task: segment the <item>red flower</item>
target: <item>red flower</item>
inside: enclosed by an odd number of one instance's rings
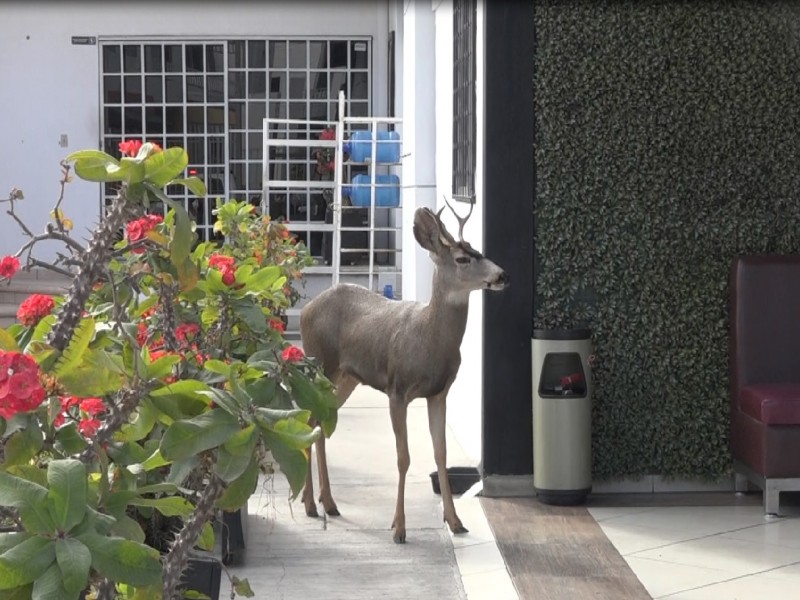
[[[38,407],[44,400],[46,393],[39,378],[40,373],[38,365],[30,356],[15,352],[5,352],[0,350],[0,416],[9,419],[18,413],[30,411]]]
[[[283,321],[279,319],[275,318],[270,318],[268,322],[270,328],[281,333],[285,333],[285,325]]]
[[[282,359],[287,362],[298,362],[304,359],[305,356],[303,350],[296,346],[290,345],[285,348],[282,353]]]
[[[10,279],[16,274],[20,267],[20,263],[17,257],[13,256],[4,256],[0,261],[0,277]]]
[[[35,326],[41,319],[49,314],[53,309],[55,305],[52,296],[41,294],[33,294],[23,301],[18,310],[17,314],[17,318],[24,326]]]
[[[152,230],[159,224],[163,222],[163,217],[159,215],[147,215],[137,220],[131,221],[126,224],[126,236],[129,242],[137,242],[144,239],[148,233]],[[132,249],[132,253],[139,254],[144,253],[144,248],[139,247]]]
[[[200,326],[195,323],[184,323],[176,327],[175,334],[177,340],[183,344],[187,344],[191,341],[195,339],[200,332]]]
[[[129,140],[120,142],[118,148],[120,153],[124,156],[134,157],[137,155],[143,144],[141,140]]]
[[[80,410],[92,416],[98,415],[106,410],[106,405],[102,399],[92,397],[94,398],[86,398],[80,401]]]
[[[235,271],[231,268],[225,268],[221,270],[222,274],[222,282],[227,286],[231,286],[235,281]]]
[[[82,419],[79,423],[78,428],[80,432],[84,437],[89,438],[94,437],[98,430],[101,425],[101,421],[92,417],[87,419]]]
[[[336,136],[335,128],[326,128],[320,133],[319,140],[335,140]]]
[[[209,259],[209,267],[216,268],[222,270],[226,268],[232,268],[236,260],[232,257],[219,254],[213,254]]]

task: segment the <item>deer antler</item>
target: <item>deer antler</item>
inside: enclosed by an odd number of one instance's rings
[[[464,226],[471,215],[474,205],[474,201],[470,200],[470,208],[468,214],[464,217],[459,216],[455,209],[451,206],[447,200],[446,196],[443,195],[443,198],[447,206],[453,213],[459,224],[459,241],[463,242],[463,230]],[[442,208],[437,215],[439,217],[444,209]]]

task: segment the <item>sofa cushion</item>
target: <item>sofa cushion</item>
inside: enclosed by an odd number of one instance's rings
[[[767,425],[800,425],[800,383],[764,383],[746,386],[740,391],[739,404],[741,410],[753,418],[762,422]]]

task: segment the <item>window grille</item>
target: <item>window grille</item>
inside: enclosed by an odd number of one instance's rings
[[[453,5],[454,18],[453,29],[454,56],[453,71],[453,159],[452,192],[454,199],[470,202],[474,202],[475,194],[476,143],[476,93],[475,89],[476,69],[476,28],[477,0],[454,0]]]

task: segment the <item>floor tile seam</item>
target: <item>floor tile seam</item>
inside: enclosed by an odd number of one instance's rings
[[[790,566],[800,565],[800,560],[789,564],[774,567],[760,571],[739,575],[720,581],[701,585],[684,589],[660,596],[653,599],[656,600],[666,599],[676,595],[711,587],[744,579],[765,574],[766,573]],[[709,570],[724,572],[717,569],[707,567],[703,567]],[[643,559],[647,561],[652,559]],[[668,561],[660,561],[663,562],[670,562]],[[669,563],[673,564],[677,563]]]
[[[636,558],[640,560],[645,560],[654,563],[662,563],[668,565],[681,567],[698,568],[725,573],[732,573],[732,571],[694,563],[691,564],[662,558],[655,558],[639,556],[632,556],[632,558]],[[768,572],[800,564],[800,561],[791,561],[756,571],[750,572],[739,575],[733,576],[731,580],[758,575]],[[629,557],[625,556],[626,562]],[[702,588],[707,586],[698,586]]]
[[[662,549],[682,544],[700,541],[716,537],[720,537],[735,532],[763,526],[763,524],[759,524],[730,530],[725,530],[712,533],[706,534],[655,546],[649,548],[641,549],[631,553],[626,553],[622,556],[634,556],[639,553]],[[745,539],[733,538],[728,538],[733,540],[760,545],[765,545],[791,549],[800,549],[796,547],[777,544],[764,544]]]

